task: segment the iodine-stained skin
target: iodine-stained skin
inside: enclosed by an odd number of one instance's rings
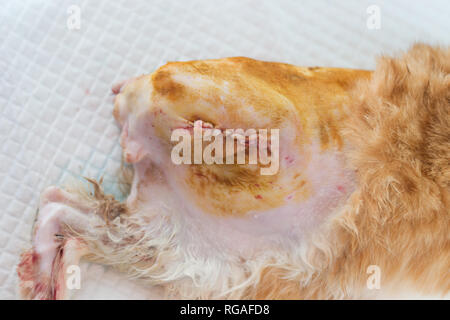
[[[346,167],[342,154],[345,143],[341,137],[340,126],[346,117],[347,91],[356,79],[369,77],[371,73],[366,71],[324,68],[301,68],[285,64],[264,62],[245,58],[231,58],[218,60],[169,63],[150,75],[137,78],[122,87],[115,101],[114,115],[122,128],[121,143],[126,161],[135,165],[136,173],[131,193],[126,204],[131,208],[146,206],[154,197],[156,188],[163,183],[179,201],[176,211],[183,212],[181,218],[189,222],[200,221],[191,237],[199,239],[205,238],[205,243],[216,243],[232,251],[249,253],[271,242],[283,242],[282,238],[292,238],[299,242],[303,234],[317,226],[341,204],[354,189],[354,173]],[[260,175],[260,165],[219,164],[173,165],[170,156],[174,144],[170,139],[172,131],[178,128],[190,128],[198,119],[217,129],[236,128],[248,129],[253,128],[280,129],[280,169],[275,175]],[[152,187],[154,171],[161,172],[163,182],[159,181]],[[173,206],[174,200],[169,200],[167,206]]]
[[[136,163],[145,158],[165,168],[175,187],[181,191],[186,199],[207,214],[225,217],[241,217],[277,208],[289,203],[308,203],[315,200],[323,203],[326,198],[336,200],[351,189],[351,173],[345,171],[339,154],[344,146],[340,131],[340,126],[345,117],[348,90],[356,79],[370,76],[369,72],[364,71],[320,68],[302,68],[284,64],[263,62],[245,58],[230,58],[219,60],[169,63],[151,75],[141,77],[129,83],[116,98],[114,114],[123,129],[121,140],[126,161]],[[248,129],[253,128],[280,129],[280,153],[281,169],[278,175],[268,176],[261,175],[259,165],[196,165],[175,167],[170,163],[170,151],[173,146],[169,136],[174,129],[190,127],[198,119],[219,129],[234,128]],[[323,176],[329,178],[330,190],[324,191]],[[322,198],[317,197],[318,182],[320,186]]]
[[[166,296],[180,298],[348,298],[374,297],[366,287],[368,266],[377,265],[383,270],[383,281],[390,279],[392,286],[385,285],[385,290],[396,288],[400,283],[446,293],[450,287],[449,279],[443,276],[450,268],[448,233],[448,160],[448,141],[444,137],[449,135],[448,97],[449,51],[418,45],[401,59],[383,58],[374,72],[332,68],[304,68],[280,63],[264,62],[241,57],[213,60],[168,63],[153,73],[131,79],[113,87],[115,98],[113,114],[121,129],[120,143],[123,149],[123,159],[132,166],[134,173],[129,194],[124,204],[104,194],[99,183],[89,180],[93,190],[49,188],[42,195],[30,250],[24,253],[18,268],[22,297],[36,299],[58,299],[68,297],[70,291],[65,287],[66,268],[83,258],[113,266],[127,274],[162,288]],[[177,142],[170,140],[173,130],[182,128],[191,131],[200,122],[199,129],[279,129],[279,169],[274,175],[261,175],[262,164],[174,164],[170,153]]]

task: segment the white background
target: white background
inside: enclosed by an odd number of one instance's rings
[[[120,148],[117,141],[118,131],[111,115],[112,107],[111,84],[142,73],[149,73],[167,61],[242,56],[309,66],[332,66],[370,69],[374,67],[376,55],[406,49],[416,40],[437,44],[450,45],[450,4],[449,0],[433,1],[341,1],[213,1],[209,0],[183,1],[152,0],[125,1],[0,0],[0,298],[16,298],[16,278],[15,269],[20,252],[29,246],[31,227],[40,193],[45,186],[57,184],[82,175],[98,178],[104,174],[108,191],[117,193],[114,174],[120,163]],[[82,287],[76,294],[75,298],[151,298],[144,287],[100,266],[83,264]],[[68,10],[71,4],[81,7],[81,24],[79,30],[69,30],[67,26]],[[380,7],[380,29],[367,29],[368,10],[370,4]]]

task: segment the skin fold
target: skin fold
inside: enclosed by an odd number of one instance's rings
[[[334,299],[396,297],[408,292],[443,297],[449,293],[450,246],[449,237],[450,131],[449,49],[417,44],[399,58],[381,57],[375,71],[295,66],[240,57],[212,60],[167,63],[152,74],[134,78],[113,87],[115,98],[113,115],[121,129],[120,143],[123,149],[123,158],[133,169],[129,196],[123,204],[102,192],[101,183],[88,179],[92,189],[79,188],[68,190],[52,187],[42,193],[30,251],[23,253],[18,269],[22,297],[32,299],[63,299],[71,295],[65,286],[65,269],[82,258],[112,266],[125,273],[163,291],[164,297],[187,298],[283,299],[298,298]],[[213,128],[223,133],[226,129],[279,129],[279,169],[274,175],[261,175],[262,164],[173,164],[170,153],[176,143],[170,139],[174,129],[193,130],[198,122],[202,131]],[[380,273],[381,286],[370,286],[372,270]],[[245,139],[244,148],[249,149],[250,141]]]

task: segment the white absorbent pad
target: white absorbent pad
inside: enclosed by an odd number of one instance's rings
[[[249,0],[224,1],[200,0],[189,1],[165,0],[100,0],[92,1],[62,0],[2,0],[0,7],[0,299],[16,299],[17,278],[15,270],[21,251],[29,246],[31,229],[40,193],[47,185],[58,185],[70,179],[86,176],[98,179],[104,176],[106,190],[115,194],[117,185],[115,175],[120,163],[121,151],[118,142],[119,131],[112,117],[113,98],[110,89],[113,83],[151,71],[168,61],[242,56],[307,66],[328,66],[371,69],[375,66],[375,55],[382,53],[393,53],[407,48],[416,40],[449,45],[450,41],[450,5],[447,0],[433,1],[363,1],[359,0],[333,1],[271,1]],[[82,282],[74,297],[88,299],[101,298],[136,299],[154,297],[143,285],[102,266],[84,263],[82,267]],[[79,26],[74,14],[79,9]]]

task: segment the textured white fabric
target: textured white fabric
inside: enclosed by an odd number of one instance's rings
[[[256,0],[220,1],[202,0],[192,1],[142,0],[130,1],[2,0],[0,4],[0,298],[16,298],[16,267],[21,250],[29,246],[31,228],[40,191],[48,185],[62,183],[72,177],[86,176],[98,178],[104,174],[107,190],[117,193],[114,175],[120,163],[120,148],[118,144],[118,130],[111,115],[112,105],[111,85],[120,80],[144,73],[149,73],[167,61],[243,56],[310,66],[329,66],[373,69],[376,55],[405,49],[415,40],[450,45],[450,4],[447,0],[435,1],[365,1],[357,0],[335,1],[264,1]],[[82,287],[76,294],[75,298],[151,298],[145,287],[101,266],[83,264]],[[80,6],[80,30],[69,30],[67,23],[70,5]],[[380,29],[369,29],[367,7],[377,5],[380,10]]]

